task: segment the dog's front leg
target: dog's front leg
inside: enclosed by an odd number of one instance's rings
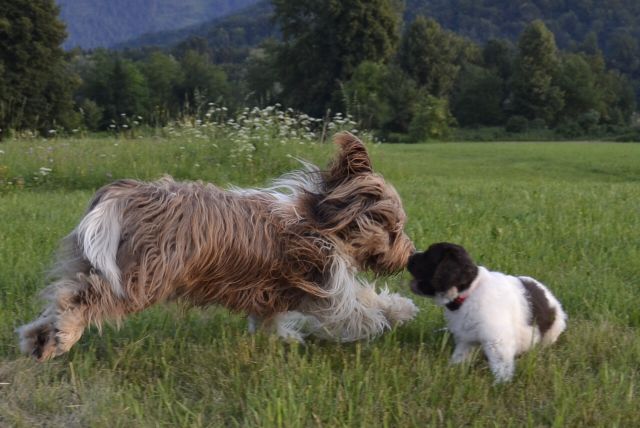
[[[275,334],[286,341],[293,342],[304,343],[304,338],[314,330],[318,328],[319,321],[313,316],[304,314],[297,311],[289,311],[276,314],[262,321],[261,326],[265,331]]]
[[[379,294],[375,292],[373,285],[358,280],[355,276],[345,275],[333,294],[329,298],[309,300],[298,309],[305,313],[312,315],[318,322],[312,333],[316,336],[327,339],[342,342],[348,342],[374,338],[393,326],[401,324],[415,317],[418,309],[411,300],[395,294],[390,294],[386,288]]]
[[[260,326],[260,325],[262,321],[258,316],[251,314],[249,314],[247,318],[248,324],[248,332],[251,334],[255,334]]]

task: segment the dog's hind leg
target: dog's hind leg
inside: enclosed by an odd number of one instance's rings
[[[21,351],[34,357],[39,361],[43,361],[67,352],[78,341],[89,324],[96,324],[99,328],[104,320],[118,320],[128,313],[132,312],[132,308],[127,307],[125,301],[115,296],[111,287],[101,276],[95,273],[78,273],[73,277],[65,277],[53,283],[44,290],[43,297],[48,301],[48,305],[36,320],[19,328],[20,346]]]

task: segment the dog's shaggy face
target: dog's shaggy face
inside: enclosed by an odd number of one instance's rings
[[[410,284],[412,291],[417,294],[434,298],[440,303],[448,301],[469,288],[476,276],[478,269],[464,248],[458,245],[449,243],[437,243],[432,245],[424,252],[417,252],[410,257],[408,264],[408,270],[414,277]]]
[[[405,267],[408,259],[414,248],[413,244],[404,232],[406,217],[399,197],[394,188],[386,183],[382,177],[374,173],[367,153],[363,145],[347,142],[343,147],[343,151],[323,175],[322,185],[317,193],[311,193],[303,200],[301,209],[315,222],[315,226],[325,235],[333,236],[343,252],[351,257],[356,267],[360,270],[368,269],[381,274],[397,272]]]
[[[118,320],[130,313],[140,311],[157,302],[180,299],[197,306],[216,304],[251,315],[254,327],[258,322],[282,336],[300,340],[305,329],[316,335],[342,341],[373,337],[392,325],[412,318],[417,310],[410,300],[384,291],[378,295],[371,286],[356,277],[357,272],[367,269],[380,274],[396,272],[403,268],[414,248],[403,230],[406,219],[398,193],[373,170],[365,146],[353,134],[341,133],[334,139],[340,151],[325,171],[309,164],[305,170],[285,175],[265,189],[223,189],[199,182],[179,182],[166,178],[153,182],[122,180],[103,187],[95,195],[79,225],[65,240],[54,281],[44,293],[50,304],[37,320],[19,329],[22,350],[42,360],[67,351],[79,338],[88,323],[100,324],[104,320]]]

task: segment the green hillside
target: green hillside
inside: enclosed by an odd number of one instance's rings
[[[515,40],[527,24],[536,19],[541,19],[554,34],[558,46],[563,49],[590,51],[597,47],[603,50],[610,64],[614,67],[626,73],[640,77],[640,3],[636,0],[609,0],[605,1],[581,0],[550,1],[545,0],[406,0],[405,20],[411,20],[420,14],[436,19],[443,27],[476,41],[483,42],[492,38],[504,38]]]
[[[171,0],[56,0],[61,9],[61,17],[66,24],[69,36],[64,45],[65,49],[79,46],[83,48],[108,47],[143,34],[183,28],[225,15],[254,3],[257,0],[183,0],[179,1]]]
[[[273,10],[271,2],[263,0],[232,13],[206,22],[174,30],[146,34],[126,41],[115,46],[116,49],[123,49],[140,48],[148,46],[169,47],[174,46],[190,38],[197,37],[206,39],[208,46],[214,47],[218,50],[226,48],[239,49],[256,46],[265,39],[276,35],[277,31],[272,20]]]
[[[554,34],[558,46],[563,49],[593,51],[597,49],[603,50],[609,65],[637,79],[640,74],[640,2],[634,0],[597,1],[589,0],[570,0],[559,2],[552,2],[545,0],[405,0],[404,21],[409,22],[419,15],[432,17],[447,29],[478,42],[484,42],[493,38],[504,38],[515,41],[525,26],[535,19],[541,19]],[[220,46],[220,34],[241,34],[242,38],[237,38],[240,44],[257,43],[264,38],[273,35],[275,30],[269,31],[264,28],[271,25],[269,1],[262,1],[236,13],[232,19],[216,19],[176,31],[166,31],[148,34],[143,37],[126,42],[120,47],[139,47],[149,45],[170,47],[187,38],[195,36],[206,38],[211,46]],[[225,42],[233,44],[234,38],[226,38]]]

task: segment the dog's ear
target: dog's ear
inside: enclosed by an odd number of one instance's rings
[[[372,168],[370,159],[364,144],[355,136],[348,132],[340,132],[334,138],[334,143],[340,147],[340,152],[334,160],[330,167],[328,181],[335,182],[340,182],[349,177],[363,174],[372,173]]]
[[[340,151],[330,165],[327,171],[323,174],[324,182],[324,188],[322,192],[314,195],[309,195],[308,204],[311,208],[311,216],[321,229],[339,231],[350,225],[370,207],[382,198],[384,193],[384,183],[380,178],[372,175],[372,169],[370,160],[364,144],[355,136],[347,132],[340,132],[334,138],[334,143],[340,147]]]

